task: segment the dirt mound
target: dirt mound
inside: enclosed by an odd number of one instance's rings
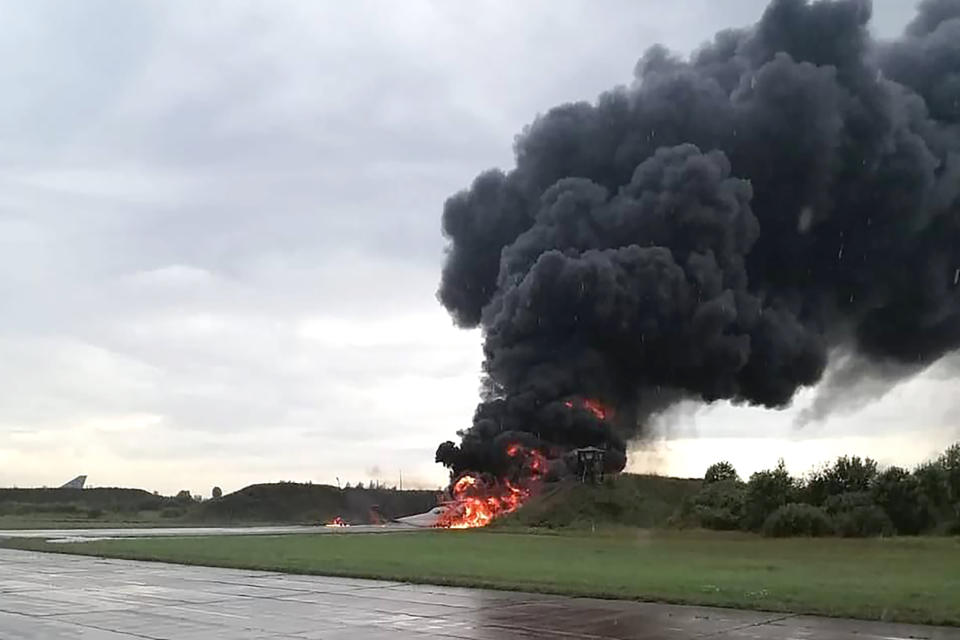
[[[8,512],[17,513],[76,512],[91,510],[100,510],[120,513],[157,510],[175,503],[175,499],[152,494],[144,490],[128,488],[95,488],[83,489],[45,488],[2,488],[0,492],[0,513]]]
[[[205,522],[262,522],[309,523],[328,522],[339,516],[348,523],[358,524],[374,522],[378,512],[385,520],[423,512],[436,505],[436,491],[349,488],[341,489],[331,486],[282,482],[252,485],[218,499],[207,501],[198,506],[190,518]]]
[[[653,527],[664,526],[683,500],[697,492],[703,482],[699,479],[687,479],[627,473],[609,477],[600,485],[581,484],[575,481],[566,481],[547,485],[541,494],[531,499],[519,510],[497,521],[497,526],[514,526],[556,528],[577,528],[610,525],[641,527]]]

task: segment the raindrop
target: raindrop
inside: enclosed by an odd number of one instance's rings
[[[960,268],[955,269],[954,281],[954,285],[957,285],[960,281]]]
[[[838,261],[842,259],[844,250],[844,246],[845,245],[841,244],[838,253]]]

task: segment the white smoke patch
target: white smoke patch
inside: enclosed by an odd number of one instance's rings
[[[666,440],[662,438],[655,438],[636,443],[628,450],[628,461],[625,471],[630,473],[650,475],[668,475],[670,467],[669,452],[666,445]]]
[[[670,447],[670,442],[677,439],[697,438],[697,415],[708,407],[701,402],[687,399],[679,401],[650,416],[643,428],[636,431],[639,435],[628,444],[626,471],[630,473],[658,475],[670,475],[676,467]]]
[[[650,417],[645,429],[641,430],[642,437],[637,443],[644,443],[648,440],[653,441],[675,439],[685,437],[695,437],[697,433],[697,415],[709,406],[699,401],[687,399],[678,402],[666,408]]]

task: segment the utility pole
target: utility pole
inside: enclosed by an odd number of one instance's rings
[[[403,490],[402,475],[402,470],[399,470],[399,490],[401,491]]]

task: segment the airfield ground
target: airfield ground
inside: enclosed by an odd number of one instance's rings
[[[232,640],[327,640],[378,639],[447,640],[458,638],[477,640],[685,640],[696,637],[717,640],[790,640],[798,638],[829,638],[833,640],[960,640],[960,629],[700,607],[618,601],[317,576],[301,576],[243,570],[186,566],[0,550],[0,634],[6,640],[136,640],[140,639],[171,640],[228,638]]]
[[[52,544],[39,540],[5,540],[8,547],[189,564],[382,579],[418,583],[510,589],[544,593],[681,603],[919,623],[960,625],[960,573],[960,538],[818,539],[766,539],[743,534],[625,529],[612,531],[552,535],[487,531],[435,531],[381,535],[311,535],[103,540],[73,544]]]

